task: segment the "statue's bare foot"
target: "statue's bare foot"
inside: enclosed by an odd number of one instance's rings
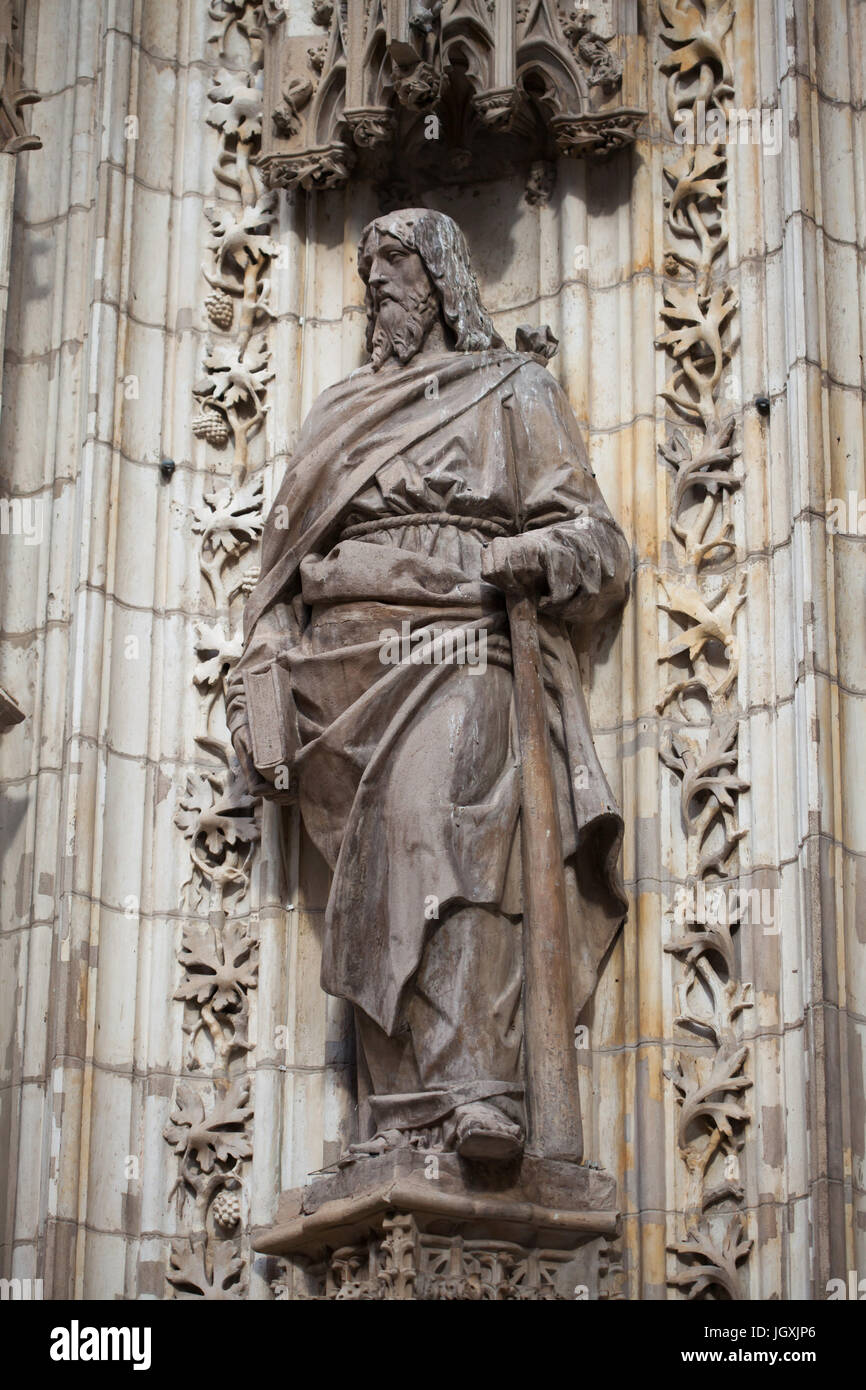
[[[523,1149],[523,1135],[520,1126],[512,1122],[496,1107],[482,1102],[459,1106],[453,1114],[456,1124],[455,1147],[461,1157],[472,1160],[502,1162],[517,1156]]]
[[[350,1162],[355,1159],[381,1155],[401,1145],[405,1141],[401,1130],[393,1129],[378,1133],[369,1140],[351,1144],[341,1160],[341,1165]]]

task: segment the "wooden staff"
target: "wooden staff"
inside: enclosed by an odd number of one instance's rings
[[[524,974],[524,1027],[528,1100],[528,1152],[544,1157],[578,1162],[582,1157],[582,1138],[572,1004],[572,979],[562,843],[546,706],[536,600],[532,594],[507,594],[521,768],[522,798],[523,938]]]

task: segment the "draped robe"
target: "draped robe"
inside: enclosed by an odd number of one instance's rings
[[[261,575],[246,607],[244,652],[229,681],[228,718],[232,732],[246,719],[243,674],[278,662],[288,670],[301,745],[293,764],[304,825],[333,871],[324,929],[322,986],[355,1004],[376,1129],[436,1127],[461,1103],[486,1099],[517,1119],[522,1113],[520,782],[508,626],[503,593],[481,577],[482,555],[495,536],[525,534],[538,546],[540,635],[569,904],[570,958],[575,1019],[588,998],[626,907],[617,867],[623,826],[593,745],[571,634],[601,621],[625,597],[629,551],[590,471],[578,426],[562,390],[536,358],[502,349],[421,354],[404,367],[393,359],[377,372],[363,367],[319,397],[304,427],[264,531]],[[412,634],[411,660],[384,660],[386,633]],[[466,640],[485,659],[474,667],[452,658]],[[443,658],[442,632],[450,634],[452,659]]]

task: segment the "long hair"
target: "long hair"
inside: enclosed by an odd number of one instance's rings
[[[476,279],[471,267],[468,248],[463,233],[451,217],[438,211],[413,208],[399,210],[380,217],[368,224],[361,236],[358,257],[359,273],[367,286],[376,240],[382,236],[391,236],[419,255],[438,293],[444,318],[454,337],[457,351],[474,351],[504,345],[482,303]],[[375,318],[369,286],[366,295],[367,323],[367,349],[371,351]]]

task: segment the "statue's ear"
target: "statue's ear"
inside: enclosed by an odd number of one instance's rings
[[[558,350],[559,342],[547,323],[534,328],[528,324],[524,324],[517,327],[515,337],[516,351],[531,354],[544,364],[550,361]]]

